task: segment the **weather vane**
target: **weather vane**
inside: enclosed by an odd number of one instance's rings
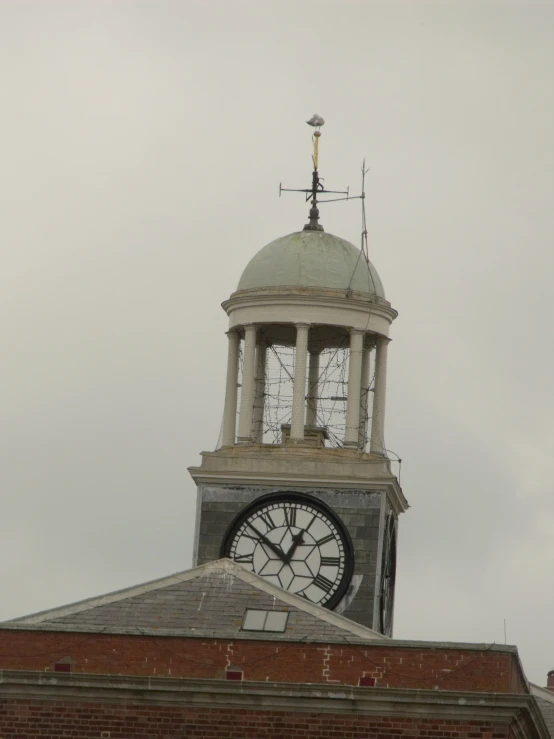
[[[306,122],[314,129],[312,137],[313,143],[313,150],[312,159],[313,163],[312,182],[312,187],[309,189],[297,189],[283,188],[281,183],[279,189],[279,196],[283,192],[302,192],[306,194],[306,203],[311,197],[311,207],[309,213],[309,222],[304,226],[304,230],[311,231],[324,231],[323,227],[319,222],[319,214],[318,203],[333,202],[351,199],[364,198],[364,192],[362,195],[350,197],[349,190],[342,191],[326,190],[323,184],[323,179],[319,175],[319,139],[321,136],[321,128],[326,121],[319,115],[315,114]],[[337,198],[321,200],[317,196],[322,194],[336,194],[342,196]]]
[[[325,122],[323,118],[317,114],[314,114],[311,119],[307,121],[308,125],[314,127],[313,140],[314,151],[312,159],[313,159],[314,169],[316,172],[318,169],[319,137],[321,136],[321,128]]]

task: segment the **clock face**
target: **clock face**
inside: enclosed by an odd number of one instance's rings
[[[383,634],[392,635],[392,624],[394,601],[394,590],[396,571],[396,524],[394,515],[390,514],[386,524],[383,545],[383,552],[381,574],[380,601],[380,629]]]
[[[239,514],[228,530],[221,551],[221,556],[231,558],[275,585],[325,607],[332,608],[341,600],[350,582],[353,568],[353,552],[349,534],[342,523],[325,504],[312,497],[296,493],[275,493],[258,499]]]

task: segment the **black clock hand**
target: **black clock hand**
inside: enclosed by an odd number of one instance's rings
[[[293,542],[291,546],[287,552],[285,556],[285,562],[290,564],[293,555],[299,545],[303,543],[303,535],[306,531],[302,530],[291,538]]]
[[[260,532],[248,521],[248,526],[253,530],[263,543],[267,545],[269,549],[270,549],[284,562],[286,562],[286,557],[283,551],[274,544],[264,535]]]

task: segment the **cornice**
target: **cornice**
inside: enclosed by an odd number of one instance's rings
[[[202,467],[189,467],[188,470],[196,484],[217,485],[229,484],[233,485],[276,486],[282,485],[300,487],[317,487],[323,489],[341,488],[351,490],[361,489],[374,490],[384,490],[395,513],[400,514],[408,509],[409,505],[396,478],[392,474],[389,478],[383,477],[377,477],[369,479],[323,475],[308,475],[297,472],[293,474],[279,473],[270,473],[250,472],[243,470],[230,470],[218,471],[206,469]]]
[[[386,688],[362,688],[333,684],[274,683],[204,679],[185,679],[107,675],[50,673],[30,671],[0,670],[0,693],[5,699],[68,700],[107,703],[119,702],[154,705],[189,705],[194,707],[269,710],[328,713],[348,715],[365,715],[505,722],[517,728],[517,736],[551,739],[532,695],[455,691],[417,690]]]
[[[369,299],[361,293],[352,293],[349,297],[344,291],[332,290],[323,291],[319,290],[314,292],[304,289],[292,289],[288,291],[280,290],[279,292],[263,291],[242,291],[234,293],[221,305],[228,315],[235,309],[245,307],[253,307],[303,303],[315,306],[338,308],[345,308],[366,313],[370,312],[385,318],[391,323],[398,316],[398,312],[385,299]]]

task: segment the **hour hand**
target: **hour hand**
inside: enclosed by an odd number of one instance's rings
[[[285,553],[283,552],[281,548],[277,546],[272,542],[263,534],[250,523],[248,525],[256,534],[263,543],[275,554],[284,562],[287,561]]]
[[[285,562],[290,564],[293,555],[299,545],[303,543],[303,538],[304,530],[302,530],[292,537],[292,544],[285,556]]]

